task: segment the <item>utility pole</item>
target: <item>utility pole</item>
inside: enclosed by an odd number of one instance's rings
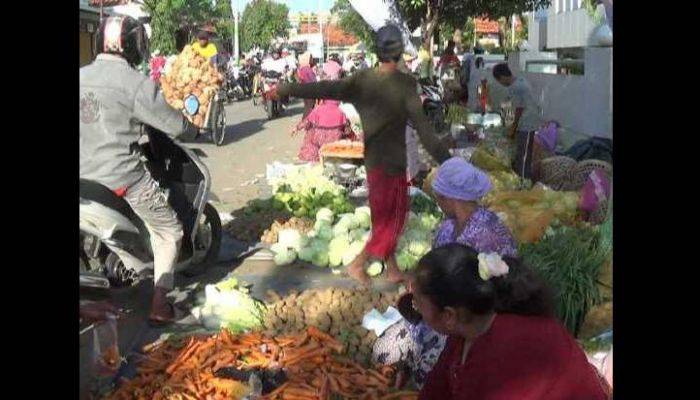
[[[321,0],[318,0],[317,5],[318,3],[318,14],[317,12],[319,28],[319,33],[321,36],[321,60],[325,60],[324,44],[323,35],[323,25],[321,15]]]
[[[513,14],[511,18],[511,46],[514,50],[515,46],[515,14]]]
[[[239,60],[239,56],[240,52],[239,45],[239,4],[238,0],[235,0],[234,17],[234,57],[236,64]],[[231,0],[232,6],[234,8],[234,0]]]

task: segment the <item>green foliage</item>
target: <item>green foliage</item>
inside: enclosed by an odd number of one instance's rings
[[[214,7],[214,12],[217,19],[215,25],[216,34],[224,41],[229,41],[233,38],[234,32],[234,26],[233,13],[230,1],[226,0],[217,0],[216,4]]]
[[[144,10],[151,15],[151,24],[152,34],[150,44],[151,51],[159,50],[161,54],[173,54],[176,52],[175,33],[178,28],[178,17],[174,4],[178,2],[175,0],[144,0]]]
[[[544,238],[538,243],[521,245],[519,253],[526,264],[531,266],[556,292],[556,313],[572,334],[577,335],[587,313],[591,308],[599,304],[602,300],[598,285],[598,278],[603,264],[610,255],[610,247],[601,244],[599,233],[596,228],[582,227],[560,227],[553,229],[549,229]]]
[[[289,10],[287,6],[270,0],[254,0],[247,4],[241,18],[240,28],[241,40],[241,48],[246,51],[255,46],[264,48],[268,47],[273,39],[280,36],[285,37],[290,26],[288,19],[288,14]]]
[[[227,30],[227,26],[231,20],[231,11],[230,4],[225,0],[217,1],[216,5],[212,4],[211,0],[144,0],[144,9],[152,16],[151,29],[152,27],[151,49],[159,50],[161,54],[173,54],[177,52],[175,37],[178,30],[183,29],[187,32],[191,39],[198,27],[208,23],[214,23],[217,31],[224,38],[230,38],[231,34],[227,36],[221,34]]]
[[[600,0],[583,0],[582,4],[583,8],[587,11],[587,13],[596,25],[600,25],[604,22],[605,16],[597,10],[598,5],[603,2]]]

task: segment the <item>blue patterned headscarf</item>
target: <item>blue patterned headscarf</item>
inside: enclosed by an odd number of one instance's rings
[[[458,157],[452,157],[441,165],[438,170],[437,175],[432,185],[434,191],[442,196],[453,199],[468,201],[478,201],[493,188],[488,175],[462,158]]]

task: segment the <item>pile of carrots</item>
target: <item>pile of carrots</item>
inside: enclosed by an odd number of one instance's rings
[[[213,336],[192,336],[187,343],[168,341],[145,347],[146,358],[139,364],[138,374],[134,379],[125,381],[106,399],[150,399],[154,400],[235,399],[245,396],[248,392],[248,386],[235,380],[214,377],[217,370],[226,367],[235,367],[240,369],[263,368],[283,368],[288,378],[286,382],[271,392],[261,397],[262,400],[328,400],[339,395],[347,399],[370,400],[416,400],[417,392],[393,391],[394,370],[386,365],[378,370],[365,368],[354,361],[343,357],[344,345],[329,335],[314,327],[310,327],[304,332],[294,335],[267,337],[260,333],[232,336],[227,329]]]

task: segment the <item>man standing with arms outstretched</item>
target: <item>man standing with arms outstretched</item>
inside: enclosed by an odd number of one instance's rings
[[[369,190],[369,202],[371,211],[372,229],[370,239],[361,253],[349,266],[348,273],[354,278],[367,285],[371,282],[365,271],[365,265],[370,258],[385,261],[388,266],[388,279],[393,282],[401,282],[404,277],[398,267],[395,254],[398,239],[402,232],[409,208],[408,182],[406,176],[406,126],[408,119],[412,122],[424,147],[440,163],[451,157],[449,151],[437,138],[432,126],[423,113],[421,102],[416,90],[416,82],[414,78],[398,70],[398,63],[404,51],[403,39],[400,31],[395,25],[387,25],[377,31],[376,40],[380,65],[376,68],[359,71],[350,77],[339,81],[328,81],[302,85],[296,84],[282,85],[278,90],[278,97],[291,96],[305,98],[319,98],[340,100],[353,104],[360,116],[364,130],[365,160]]]

